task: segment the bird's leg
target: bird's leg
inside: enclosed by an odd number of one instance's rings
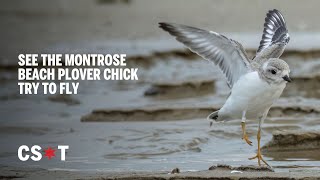
[[[261,162],[259,161],[263,161],[267,166],[271,167],[263,158],[261,152],[260,144],[261,134],[261,125],[264,120],[265,116],[263,117],[261,117],[259,121],[259,127],[257,135],[258,146],[258,150],[257,155],[251,158],[248,159],[251,160],[258,158],[256,159],[258,159],[258,163],[260,167],[261,166]]]
[[[251,147],[252,145],[252,143],[249,139],[246,132],[246,127],[245,120],[246,122],[246,118],[245,114],[246,116],[246,111],[243,111],[242,115],[242,119],[241,124],[243,134],[242,135],[242,139],[246,141],[246,143],[250,145]]]

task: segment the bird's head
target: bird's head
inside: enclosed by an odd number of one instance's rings
[[[287,82],[291,82],[292,81],[289,76],[290,70],[289,65],[283,60],[276,58],[270,58],[264,63],[262,69],[264,77],[266,78],[268,82],[277,83]]]

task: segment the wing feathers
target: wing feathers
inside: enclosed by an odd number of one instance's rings
[[[263,32],[262,39],[260,42],[260,45],[257,51],[257,55],[261,52],[268,48],[277,43],[281,43],[282,48],[284,48],[287,43],[288,43],[290,39],[289,36],[284,17],[282,15],[278,10],[274,9],[275,10],[270,10],[267,14],[265,19],[264,28]],[[281,55],[280,53],[279,56]]]
[[[159,23],[159,27],[168,32],[172,35],[175,36],[178,41],[181,42],[192,51],[196,53],[205,59],[212,62],[220,67],[220,68],[226,76],[230,87],[244,74],[247,73],[250,68],[250,64],[248,60],[247,56],[241,44],[235,41],[217,33],[196,28],[183,25],[176,24],[170,23]]]

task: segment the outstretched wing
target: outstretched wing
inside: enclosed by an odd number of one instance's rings
[[[286,25],[285,19],[282,15],[279,10],[273,9],[275,10],[270,10],[267,14],[265,20],[263,33],[262,38],[262,40],[260,41],[260,45],[257,51],[257,55],[258,57],[260,53],[265,53],[264,57],[271,58],[277,58],[281,56],[286,45],[289,41],[290,39]]]
[[[217,33],[196,28],[183,25],[176,24],[170,23],[159,23],[159,27],[168,32],[177,38],[175,39],[182,43],[192,51],[196,53],[205,59],[212,62],[216,65],[218,65],[225,75],[226,75],[229,86],[232,87],[235,82],[244,74],[248,72],[250,68],[250,64],[247,56],[241,44],[235,41]]]

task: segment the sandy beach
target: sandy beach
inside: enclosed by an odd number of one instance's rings
[[[320,179],[320,44],[320,26],[317,22],[318,1],[303,2],[299,1],[200,1],[147,1],[143,0],[113,1],[22,1],[16,2],[4,1],[0,7],[0,36],[2,40],[0,44],[0,114],[0,179],[179,179]],[[278,8],[286,17],[291,40],[281,58],[287,62],[292,70],[291,75],[293,82],[287,86],[280,99],[273,105],[263,126],[262,141],[264,158],[273,166],[272,172],[266,167],[258,168],[256,160],[251,161],[247,159],[255,154],[257,146],[256,137],[258,123],[254,119],[248,122],[247,129],[249,137],[253,142],[253,146],[248,146],[241,138],[240,120],[223,123],[214,123],[211,128],[206,118],[208,114],[221,107],[230,93],[224,76],[217,67],[213,66],[185,48],[166,33],[159,29],[157,23],[161,21],[168,21],[191,25],[220,32],[243,43],[249,56],[253,57],[260,41],[265,13],[272,8]],[[79,94],[73,95],[19,95],[17,84],[17,57],[19,53],[108,54],[127,53],[127,68],[138,68],[139,81],[80,81]],[[64,162],[57,159],[21,162],[17,157],[17,149],[21,144],[32,145],[37,144],[43,147],[65,144],[70,146]],[[177,167],[180,173],[170,174]]]

